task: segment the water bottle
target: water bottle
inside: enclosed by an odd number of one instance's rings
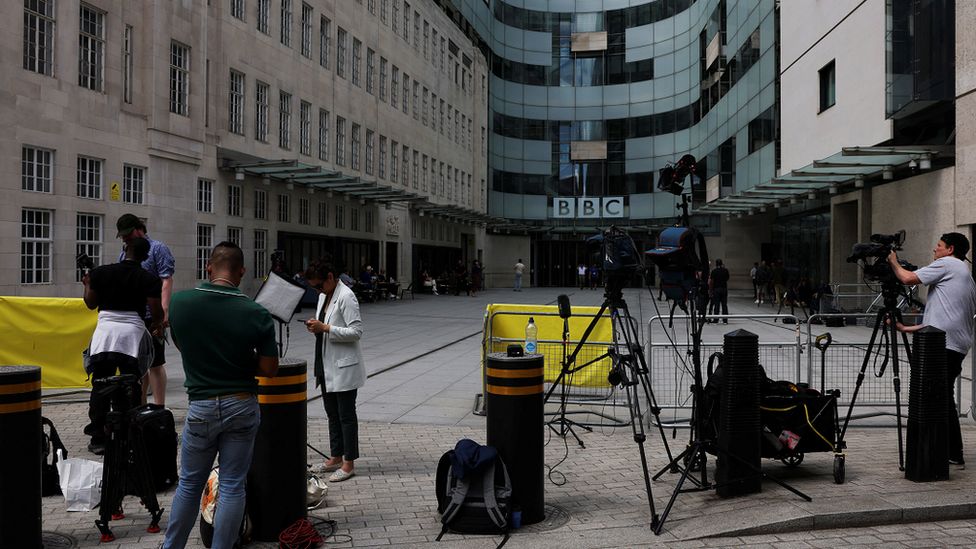
[[[525,329],[525,352],[528,354],[532,354],[537,353],[537,341],[538,327],[534,324],[534,320],[531,316]]]

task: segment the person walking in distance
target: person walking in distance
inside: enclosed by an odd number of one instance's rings
[[[711,313],[716,315],[720,314],[724,315],[728,315],[728,282],[730,275],[728,270],[721,259],[716,259],[715,263],[716,267],[711,271],[710,278],[713,297],[712,295]],[[727,325],[728,319],[726,318],[721,321]],[[712,321],[718,324],[718,318]],[[719,309],[721,306],[721,314]]]
[[[521,291],[522,283],[522,279],[525,267],[520,257],[514,267],[515,278],[514,291]]]
[[[759,263],[754,261],[754,264],[750,271],[750,279],[753,287],[754,293],[753,298],[757,304],[759,296],[758,291],[757,275],[759,267]]]
[[[771,280],[774,291],[774,301],[777,305],[781,305],[783,302],[786,289],[786,275],[783,261],[780,259],[774,262],[771,272],[772,279]]]
[[[127,247],[133,238],[144,238],[150,243],[149,256],[142,263],[142,268],[161,279],[162,285],[160,301],[163,313],[161,328],[154,337],[154,359],[148,373],[148,383],[144,379],[142,385],[142,401],[145,402],[148,389],[152,387],[154,403],[165,407],[165,398],[167,377],[165,371],[165,331],[169,323],[168,313],[173,287],[173,276],[175,272],[175,260],[170,250],[163,242],[150,238],[147,234],[146,225],[135,215],[128,213],[121,216],[117,221],[117,234]],[[152,324],[151,314],[148,309],[142,315],[148,328]],[[126,257],[124,248],[119,257],[120,262]]]
[[[245,271],[243,253],[237,245],[230,242],[220,242],[213,250],[206,268],[209,280],[194,289],[182,291],[173,296],[170,314],[173,341],[181,352],[189,405],[182,433],[179,483],[173,501],[162,549],[183,549],[198,516],[202,491],[212,469],[215,457],[219,456],[220,487],[214,524],[213,549],[229,549],[236,546],[246,501],[245,480],[252,461],[254,443],[260,422],[260,409],[256,398],[257,384],[255,376],[274,377],[278,369],[278,351],[273,320],[269,312],[240,291],[238,287]]]
[[[767,298],[767,288],[770,278],[770,274],[766,261],[761,261],[756,272],[757,298],[755,302],[758,305],[762,305]]]
[[[585,289],[587,282],[587,269],[584,263],[578,263],[578,280],[579,286],[581,290]]]
[[[897,255],[893,250],[887,258],[895,275],[903,285],[923,284],[929,287],[922,324],[907,327],[898,322],[897,328],[904,332],[913,332],[925,326],[932,326],[946,332],[946,357],[949,404],[948,422],[949,440],[949,462],[960,468],[965,468],[962,440],[958,414],[953,396],[957,378],[961,373],[963,360],[973,344],[974,323],[973,318],[976,313],[976,287],[969,266],[964,262],[971,245],[965,236],[956,232],[942,234],[933,251],[934,262],[913,272],[905,269],[898,263]]]
[[[331,457],[324,463],[322,470],[333,473],[329,478],[329,482],[341,482],[355,476],[354,462],[359,456],[358,433],[358,420],[356,412],[357,390],[365,384],[366,372],[360,342],[363,332],[363,324],[357,299],[354,292],[337,282],[338,271],[326,260],[308,266],[306,277],[312,287],[320,292],[315,317],[306,321],[307,330],[315,336],[314,369],[316,385],[321,388],[325,410],[328,418]]]

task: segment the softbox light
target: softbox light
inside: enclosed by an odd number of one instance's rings
[[[271,272],[253,300],[267,309],[276,320],[286,323],[290,322],[299,303],[307,290],[301,285],[274,272]]]

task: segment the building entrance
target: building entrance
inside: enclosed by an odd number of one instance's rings
[[[567,240],[537,240],[533,242],[533,286],[563,287],[579,287],[578,278],[578,268],[581,263],[589,267],[596,263],[601,269],[598,285],[602,286],[604,281],[602,270],[602,259],[594,257],[587,248],[585,241],[590,235],[567,236]],[[646,248],[645,244],[652,240],[644,235],[639,235],[634,238],[638,251],[643,252]],[[640,285],[640,281],[635,277],[633,285]]]

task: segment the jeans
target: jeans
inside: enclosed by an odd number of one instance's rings
[[[355,404],[358,391],[354,389],[349,391],[333,392],[323,392],[323,401],[328,420],[331,457],[342,457],[347,461],[353,461],[359,457],[358,446],[358,421]]]
[[[245,508],[245,482],[252,459],[254,441],[260,424],[260,409],[255,396],[245,398],[236,395],[225,398],[190,401],[182,436],[180,480],[172,504],[163,549],[183,548],[200,512],[201,495],[214,463],[214,459],[219,453],[219,492],[214,521],[214,533],[212,549],[231,549],[237,541]]]
[[[948,418],[949,458],[951,460],[960,462],[964,461],[963,448],[959,418],[954,397],[956,385],[956,381],[962,370],[962,363],[964,358],[964,354],[952,350],[946,349],[947,369],[947,374],[946,378],[948,387],[947,391],[949,411]]]
[[[521,290],[522,282],[522,273],[516,273],[515,276],[515,281],[514,288],[517,292]]]
[[[712,314],[718,315],[721,306],[721,314],[728,315],[728,305],[727,301],[728,297],[728,288],[713,288],[713,300],[710,308],[712,309]],[[723,322],[727,323],[728,319],[723,319]]]

